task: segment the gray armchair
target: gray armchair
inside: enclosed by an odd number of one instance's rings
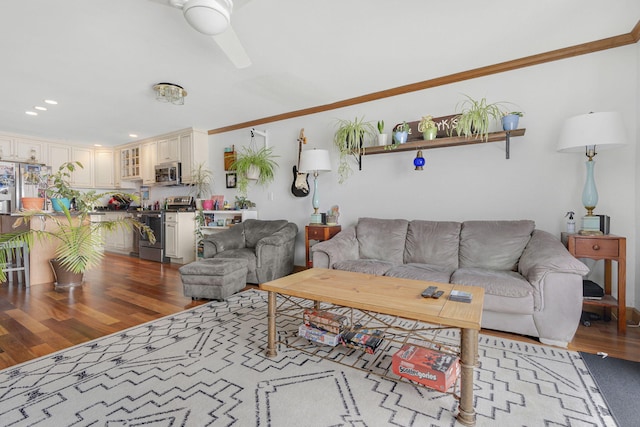
[[[247,283],[258,284],[266,282],[282,277],[291,273],[294,267],[294,245],[298,229],[297,225],[286,220],[265,220],[249,219],[224,231],[206,236],[204,240],[204,258],[223,258],[246,259],[248,263]]]

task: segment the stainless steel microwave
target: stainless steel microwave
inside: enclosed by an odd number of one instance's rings
[[[181,172],[181,162],[172,162],[160,164],[155,166],[155,181],[156,185],[170,186],[175,185],[182,185]]]

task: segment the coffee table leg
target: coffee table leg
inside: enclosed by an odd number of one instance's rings
[[[273,357],[277,356],[276,343],[275,345],[276,337],[276,293],[269,290],[268,295],[268,313],[267,317],[268,321],[268,345],[266,353],[267,357]]]
[[[459,405],[459,412],[457,418],[460,423],[469,426],[474,426],[476,422],[476,416],[473,399],[473,386],[474,368],[477,362],[478,346],[478,331],[474,329],[461,329],[461,393]]]

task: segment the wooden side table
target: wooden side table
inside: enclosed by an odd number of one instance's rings
[[[604,289],[605,295],[602,300],[584,300],[583,305],[592,305],[604,307],[608,312],[612,308],[617,308],[618,324],[618,333],[626,333],[626,238],[621,236],[609,235],[585,236],[577,234],[567,234],[567,246],[570,253],[577,258],[586,258],[605,261],[605,285]],[[611,296],[612,284],[612,260],[617,261],[617,299]]]
[[[312,224],[305,226],[305,237],[306,259],[306,267],[312,267],[312,261],[310,258],[310,240],[323,241],[329,240],[336,234],[341,231],[341,225],[336,225]]]

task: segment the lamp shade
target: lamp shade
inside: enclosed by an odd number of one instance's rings
[[[318,149],[314,149],[312,150],[306,150],[302,151],[300,159],[299,172],[304,172],[306,173],[318,171],[331,171],[331,164],[328,150]]]
[[[568,152],[584,152],[586,146],[597,146],[598,149],[605,149],[612,148],[626,144],[626,137],[621,116],[618,112],[599,112],[580,115],[572,117],[566,120],[561,131],[557,149],[557,151]]]

